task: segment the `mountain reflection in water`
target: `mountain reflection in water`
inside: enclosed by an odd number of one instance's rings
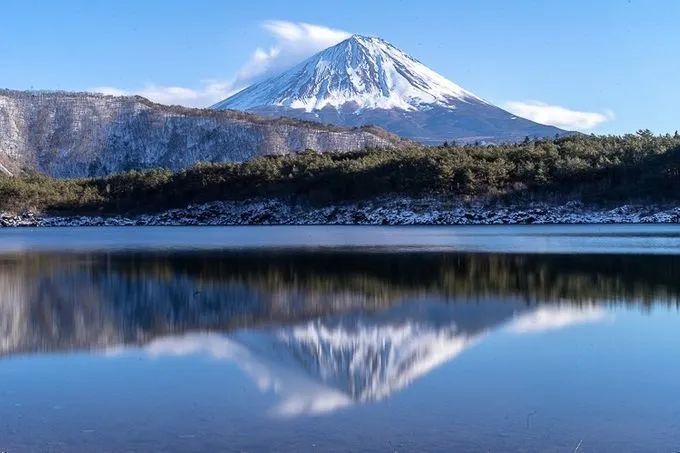
[[[570,307],[556,307],[534,310],[513,302],[476,304],[469,303],[449,304],[442,302],[415,302],[398,306],[378,315],[347,315],[327,320],[319,319],[288,327],[243,331],[228,335],[207,333],[157,338],[143,348],[152,357],[206,354],[216,359],[234,361],[253,378],[262,391],[273,391],[283,400],[272,412],[277,415],[289,416],[329,412],[355,403],[380,400],[405,387],[414,380],[455,357],[482,339],[490,332],[507,322],[510,329],[518,333],[532,332],[603,319],[604,312],[596,308]]]
[[[643,308],[656,304],[678,304],[680,259],[672,256],[575,256],[411,253],[296,252],[254,252],[17,254],[0,257],[0,352],[3,356],[99,349],[114,356],[139,347],[150,356],[203,354],[237,363],[265,391],[275,392],[281,400],[273,412],[279,415],[325,413],[354,403],[382,400],[501,329],[520,334],[603,320],[606,306],[613,304],[638,304]]]

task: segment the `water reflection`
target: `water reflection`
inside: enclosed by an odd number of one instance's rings
[[[572,451],[581,439],[593,450],[622,450],[606,443],[608,439],[626,439],[640,451],[653,444],[663,451],[677,439],[680,408],[666,397],[679,391],[677,359],[680,258],[672,256],[549,255],[260,250],[196,252],[37,253],[0,255],[0,420],[0,451],[46,451],[59,439],[65,450],[99,451],[102,444],[117,452],[128,449],[170,451],[261,450],[284,444],[281,450],[306,451],[312,443],[332,437],[338,450],[393,449],[384,439],[397,439],[409,451],[458,449],[471,451],[546,450]]]
[[[438,323],[466,310],[468,321],[455,323],[467,331],[482,330],[500,321],[499,317],[538,305],[553,304],[589,305],[596,304],[637,304],[643,308],[655,303],[677,306],[680,289],[680,258],[671,256],[587,256],[451,254],[406,254],[227,252],[222,253],[42,254],[0,256],[0,354],[28,352],[94,349],[124,344],[145,344],[157,337],[194,331],[225,331],[274,325],[292,325],[317,318],[347,326],[352,318],[360,325],[369,313],[377,326],[389,325],[396,319]],[[446,305],[435,315],[429,316],[412,308],[393,308],[406,302],[435,299]],[[468,308],[455,307],[465,301],[478,302]],[[353,314],[343,321],[332,320],[334,316]]]
[[[646,307],[655,303],[678,305],[680,259],[670,256],[574,256],[406,253],[292,252],[261,252],[181,253],[18,254],[0,257],[0,353],[4,355],[81,350],[105,350],[109,353],[132,346],[140,346],[151,356],[201,354],[234,361],[264,389],[276,392],[282,400],[273,412],[284,415],[325,412],[355,403],[382,400],[480,341],[490,332],[503,328],[515,333],[533,333],[603,319],[605,305],[625,303]]]
[[[315,320],[318,332],[357,332],[357,326],[373,326],[372,334],[380,337],[392,333],[391,326],[406,323],[416,330],[427,324],[429,330],[443,332],[452,324],[470,336],[531,307],[558,304],[583,305],[623,303],[645,307],[657,302],[677,306],[680,292],[680,258],[664,257],[442,254],[266,253],[222,253],[200,254],[31,254],[0,257],[0,354],[106,348],[123,344],[145,344],[158,337],[194,331],[224,331],[275,325],[297,326],[305,320]],[[529,320],[516,328],[530,330],[541,324],[558,324],[569,319],[552,319],[539,308],[531,325]],[[439,300],[437,307],[412,304],[428,300]],[[299,326],[296,336],[303,337]]]
[[[326,319],[322,318],[291,326],[249,330],[226,335],[211,333],[190,334],[158,338],[142,348],[151,357],[183,356],[205,354],[215,359],[233,361],[256,382],[261,391],[271,391],[279,397],[280,403],[270,411],[279,416],[327,413],[356,403],[381,400],[400,390],[437,367],[452,360],[501,326],[506,325],[509,331],[520,334],[557,329],[583,323],[601,321],[606,313],[598,307],[557,307],[533,308],[514,302],[475,304],[470,303],[450,304],[439,302],[407,303],[375,315],[348,315]]]

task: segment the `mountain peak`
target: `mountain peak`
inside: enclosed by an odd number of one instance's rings
[[[354,34],[345,41],[352,41],[364,44],[367,43],[376,42],[389,44],[388,42],[383,39],[379,37],[373,36],[369,36],[357,34]]]
[[[451,140],[467,142],[498,142],[522,140],[526,137],[552,137],[565,132],[554,127],[542,125],[516,116],[483,100],[444,77],[388,42],[378,37],[353,35],[345,40],[316,54],[283,73],[251,86],[217,104],[212,108],[242,110],[275,117],[284,116],[353,127],[369,124],[378,125],[393,133],[425,143],[438,143]]]
[[[368,109],[398,109],[408,111],[416,110],[427,105],[436,105],[455,109],[455,103],[480,99],[435,72],[381,38],[358,35],[353,35],[338,44],[320,52],[284,73],[254,85],[219,103],[213,108],[245,110],[267,106],[275,106],[302,110],[309,112],[330,107],[358,112]]]

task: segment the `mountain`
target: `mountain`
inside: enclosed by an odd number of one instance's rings
[[[15,173],[25,169],[31,169],[57,177],[99,176],[127,170],[161,167],[177,170],[191,166],[197,162],[224,162],[241,161],[266,154],[285,154],[310,148],[321,152],[358,150],[367,147],[393,147],[403,143],[400,139],[377,128],[347,129],[288,119],[273,119],[240,112],[220,112],[208,109],[193,109],[155,104],[142,97],[118,97],[87,93],[49,92],[29,92],[0,90],[0,173]]]
[[[347,126],[373,124],[404,137],[430,144],[453,140],[465,142],[484,141],[493,142],[522,140],[526,137],[550,137],[567,133],[555,127],[542,125],[519,117],[489,103],[445,78],[391,44],[379,38],[355,35],[350,38],[311,57],[286,72],[251,86],[212,107],[219,110],[231,109],[252,112],[274,117],[284,116]]]
[[[142,346],[143,351],[151,358],[198,356],[234,363],[253,380],[261,392],[276,395],[275,404],[268,412],[277,416],[289,417],[330,413],[342,408],[390,398],[440,367],[457,359],[462,353],[494,336],[512,334],[517,335],[544,332],[601,320],[605,312],[597,307],[573,305],[531,306],[518,299],[462,301],[448,303],[433,300],[405,302],[378,313],[356,313],[316,319],[292,325],[245,329],[227,333],[213,332],[189,332],[179,335],[156,336]],[[124,354],[125,347],[113,349]]]
[[[337,389],[355,401],[373,401],[385,398],[447,361],[452,359],[472,345],[488,331],[496,328],[530,309],[520,303],[509,301],[486,301],[482,303],[459,300],[458,303],[450,304],[436,299],[424,300],[415,299],[376,313],[346,314],[342,316],[322,318],[269,331],[262,329],[258,332],[258,341],[247,341],[235,336],[243,345],[248,344],[251,351],[274,351],[277,355],[293,357],[289,361],[323,383]]]

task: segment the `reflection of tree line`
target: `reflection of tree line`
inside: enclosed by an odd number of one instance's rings
[[[182,275],[207,284],[236,281],[266,292],[285,290],[324,293],[356,292],[374,300],[423,294],[447,297],[521,297],[530,302],[570,301],[575,302],[663,302],[677,304],[680,296],[680,257],[669,256],[599,255],[545,255],[414,253],[295,252],[233,252],[205,255],[199,254],[110,256],[109,261],[116,270],[139,277],[170,278]]]
[[[159,335],[194,330],[223,330],[268,324],[293,323],[316,317],[359,311],[379,311],[404,301],[421,298],[439,298],[451,302],[474,299],[525,300],[527,304],[556,302],[581,303],[662,303],[677,306],[680,299],[680,257],[658,256],[440,254],[430,253],[280,252],[250,252],[146,254],[141,253],[77,254],[67,255],[33,254],[0,257],[0,354],[28,350],[46,350],[104,346],[125,343],[143,343]]]
[[[209,288],[226,284],[238,284],[261,293],[274,294],[280,291],[306,293],[358,293],[380,306],[380,300],[423,294],[447,297],[522,297],[529,302],[578,301],[653,302],[667,302],[677,304],[680,293],[680,257],[671,256],[597,255],[550,255],[410,253],[306,252],[273,251],[245,252],[131,253],[81,254],[66,255],[32,254],[0,259],[0,272],[21,270],[28,279],[77,273],[97,281],[110,275],[130,281],[153,281],[160,284],[181,280],[191,281],[197,286]]]

